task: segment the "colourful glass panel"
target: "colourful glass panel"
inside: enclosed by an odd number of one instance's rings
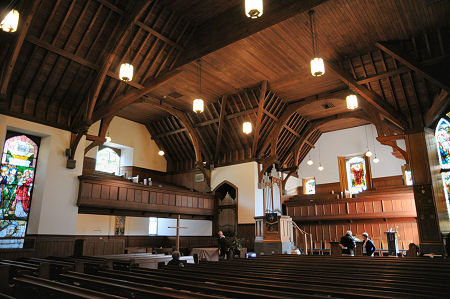
[[[315,188],[316,182],[314,178],[307,178],[305,182],[306,195],[307,194],[315,194]]]
[[[13,132],[7,132],[6,140],[4,144],[1,162],[0,199],[0,248],[22,248],[27,226],[31,203],[32,194],[34,183],[34,177],[38,151],[38,144],[26,135]],[[39,142],[41,138],[35,137],[31,137]]]
[[[442,169],[450,169],[450,123],[445,119],[441,119],[438,124],[435,134],[438,150],[440,164]]]
[[[349,188],[352,194],[358,193],[363,191],[367,189],[365,175],[365,160],[360,157],[355,157],[347,160],[347,173],[349,181]]]
[[[413,184],[412,178],[412,174],[410,170],[405,170],[405,175],[406,185],[408,186],[412,186]]]
[[[443,172],[442,175],[443,182],[444,188],[445,197],[448,201],[449,200],[450,190],[450,172]]]

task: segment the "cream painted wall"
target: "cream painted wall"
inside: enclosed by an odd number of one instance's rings
[[[38,156],[37,168],[30,212],[27,234],[57,234],[74,235],[76,231],[78,208],[76,205],[78,190],[78,177],[82,171],[83,152],[82,147],[79,147],[75,155],[77,161],[77,165],[75,169],[68,169],[65,167],[67,159],[65,155],[65,149],[70,146],[70,132],[31,122],[3,115],[0,115],[0,144],[3,144],[7,130],[11,130],[30,134],[41,137],[41,144]],[[81,140],[81,144],[84,144],[84,140]]]
[[[121,166],[135,166],[165,172],[167,168],[167,163],[165,158],[158,155],[159,149],[144,125],[118,117],[114,117],[108,130],[113,144],[117,144],[119,148],[123,148],[125,159],[121,159]],[[100,121],[95,123],[89,128],[88,133],[97,135],[99,130]],[[96,158],[97,147],[88,151],[87,156],[92,158]],[[90,143],[88,140],[86,146]]]
[[[300,165],[299,169],[300,187],[302,183],[300,178],[309,177],[316,177],[316,184],[321,184],[339,182],[339,174],[337,156],[344,156],[362,154],[367,151],[366,140],[366,130],[367,132],[369,147],[377,156],[381,160],[377,165],[371,161],[372,176],[374,178],[393,176],[402,174],[401,167],[406,161],[395,158],[391,153],[393,148],[382,145],[375,139],[376,135],[375,127],[372,125],[368,125],[322,134],[315,146],[317,147],[311,150],[310,155],[314,163],[311,167],[306,164],[308,157],[305,158]],[[319,164],[319,147],[321,162],[325,169],[320,172],[317,168]],[[404,143],[399,143],[400,147],[404,147]]]
[[[185,229],[180,229],[180,236],[212,236],[212,221],[208,220],[200,220],[180,219],[180,227],[188,227]],[[176,227],[177,221],[176,219],[168,218],[158,218],[158,235],[163,236],[176,236],[176,229],[172,228],[167,227]]]
[[[250,223],[254,223],[255,209],[255,202],[261,198],[261,211],[262,209],[262,190],[257,190],[258,184],[257,180],[258,176],[258,165],[255,161],[246,163],[221,167],[214,169],[211,174],[211,188],[214,189],[221,183],[226,180],[235,185],[238,189],[238,224]]]
[[[114,235],[115,227],[115,216],[103,215],[79,214],[76,229],[76,235]],[[180,236],[212,236],[212,221],[208,220],[201,220],[181,219],[180,224],[188,229],[180,229]],[[142,236],[147,236],[149,232],[149,217],[126,217],[125,224],[125,235]],[[167,236],[176,236],[176,230],[167,228],[176,226],[176,219],[166,218],[158,218],[158,235]]]
[[[79,214],[78,215],[78,219],[76,229],[76,235],[114,235],[115,220],[113,216],[105,215],[80,214]]]

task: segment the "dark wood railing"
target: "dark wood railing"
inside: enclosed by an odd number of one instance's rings
[[[210,216],[214,215],[214,195],[186,190],[180,187],[164,185],[160,187],[155,182],[153,186],[148,186],[141,184],[133,183],[123,179],[116,179],[107,177],[95,176],[80,176],[79,194],[77,204],[79,207],[90,208],[113,209],[144,212],[171,213],[190,215],[195,215]]]
[[[359,219],[392,218],[417,217],[413,193],[411,187],[401,187],[396,189],[386,190],[386,189],[381,192],[371,191],[360,194],[356,198],[342,199],[330,199],[329,196],[294,196],[285,202],[287,213],[295,221],[337,220],[342,219]]]

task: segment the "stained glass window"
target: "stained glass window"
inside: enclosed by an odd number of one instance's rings
[[[412,176],[411,170],[405,170],[405,178],[406,184],[407,186],[411,186],[413,185]]]
[[[449,200],[450,192],[450,172],[443,172],[442,174],[442,178],[444,187],[444,191],[445,197],[448,201]]]
[[[40,141],[40,137],[30,136],[10,131],[8,131],[6,135],[1,162],[0,201],[0,248],[23,248],[23,244],[26,232],[31,203],[38,152]]]
[[[115,216],[115,235],[124,235],[125,228],[125,224],[126,218],[125,216]]]
[[[361,157],[354,157],[349,159],[346,164],[349,189],[352,194],[355,194],[363,191],[367,189],[365,176],[366,172],[365,165],[365,160]]]
[[[305,194],[315,194],[315,188],[316,182],[315,178],[311,177],[309,178],[305,178]]]
[[[120,165],[120,157],[115,151],[110,148],[105,148],[97,152],[95,170],[100,171],[111,173],[116,173],[114,174],[119,175]]]
[[[439,121],[435,134],[437,144],[440,163],[442,169],[450,169],[450,123],[444,118]]]

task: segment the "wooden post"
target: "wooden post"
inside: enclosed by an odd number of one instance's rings
[[[444,254],[444,249],[438,220],[438,216],[433,195],[432,176],[431,176],[428,152],[427,139],[433,138],[433,134],[422,131],[406,134],[405,140],[410,162],[410,166],[413,179],[413,189],[417,214],[417,222],[419,234],[420,247],[421,253],[425,253]],[[435,150],[435,148],[430,148],[430,150]]]
[[[308,248],[307,235],[308,234],[304,233],[304,237],[305,251],[305,255],[308,255]]]
[[[167,227],[170,228],[176,228],[176,251],[180,252],[179,251],[179,244],[180,244],[179,240],[180,234],[179,230],[180,228],[185,229],[189,228],[187,227],[180,227],[180,214],[178,214],[177,217],[177,223],[176,227]]]

